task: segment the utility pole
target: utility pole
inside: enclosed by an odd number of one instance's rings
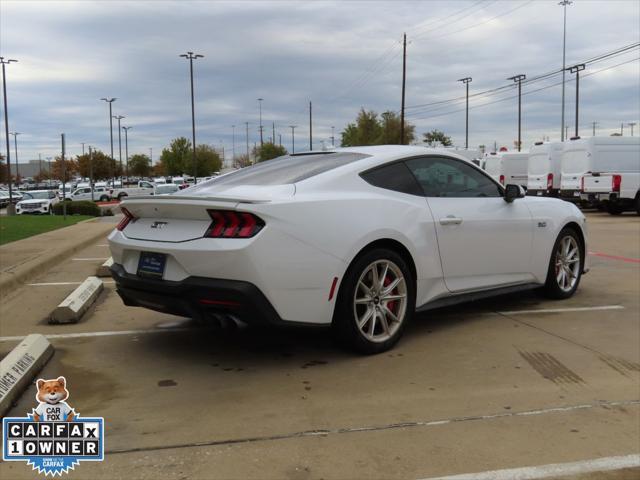
[[[579,64],[569,68],[570,72],[576,74],[576,91],[575,112],[575,137],[579,137],[579,72],[586,68],[585,64]]]
[[[564,138],[567,139],[569,138],[568,131],[569,126],[567,125],[566,124],[564,129],[565,133]]]
[[[331,139],[331,143],[333,148],[335,146],[334,139],[335,138],[334,135],[334,131],[335,127],[333,126],[331,126],[331,132],[332,130]]]
[[[114,157],[113,156],[113,126],[112,103],[118,98],[101,98],[101,100],[107,102],[109,105],[109,114],[110,136],[110,152],[111,166],[110,164],[111,169],[112,185],[115,189],[115,172],[113,168]]]
[[[518,151],[521,151],[521,84],[524,79],[526,79],[526,75],[523,74],[519,74],[512,77],[507,78],[507,80],[512,80],[518,84]]]
[[[260,138],[260,142],[261,148],[263,145],[263,135],[262,114],[262,110],[261,106],[262,104],[263,98],[258,98],[259,108],[259,126]]]
[[[94,195],[94,190],[93,169],[93,153],[92,148],[93,147],[89,146],[89,174],[90,178],[91,196],[91,200],[95,202]]]
[[[636,124],[636,122],[632,122],[627,124],[631,129],[631,135],[633,138],[634,134],[634,127]]]
[[[563,6],[563,44],[562,77],[562,97],[561,130],[561,141],[564,141],[566,137],[563,128],[565,125],[565,81],[566,59],[566,14],[567,6],[573,3],[571,0],[563,0],[558,3],[558,5]]]
[[[470,77],[465,77],[465,78],[457,80],[464,83],[466,87],[466,114],[465,145],[465,149],[468,149],[469,124],[469,84],[473,79]]]
[[[40,152],[38,155],[39,157],[39,175],[41,181],[42,179],[42,160]]]
[[[118,134],[119,154],[120,176],[121,184],[121,188],[124,187],[123,174],[122,150],[121,139],[121,119],[125,118],[125,116],[119,115],[112,117],[118,121]]]
[[[403,59],[402,82],[401,105],[400,132],[400,144],[404,146],[405,140],[405,136],[404,132],[405,128],[405,97],[406,75],[406,32],[403,35]]]
[[[295,135],[294,131],[297,126],[295,125],[290,125],[289,128],[291,129],[292,139],[292,154],[296,153],[295,152]]]
[[[235,125],[232,125],[232,164],[234,164],[235,160],[236,153],[235,152]]]
[[[279,145],[281,148],[282,144],[282,136],[279,132],[278,134],[279,140]]]
[[[9,132],[9,135],[13,135],[14,139],[14,149],[15,155],[16,175],[16,182],[18,181],[20,176],[19,173],[18,155],[17,146],[17,136],[21,134],[21,132]]]
[[[594,121],[592,123],[592,136],[596,136],[596,129],[597,123],[598,122]]]
[[[66,176],[65,153],[65,135],[63,132],[61,135],[61,161],[62,181],[63,201],[66,196],[66,190],[65,186],[66,182]],[[66,201],[63,202],[63,217],[66,222]]]
[[[3,94],[4,110],[5,135],[6,143],[7,176],[9,187],[9,203],[6,211],[8,216],[15,215],[15,206],[13,202],[12,186],[11,175],[10,154],[9,126],[8,121],[7,94],[5,65],[17,62],[15,59],[6,59],[4,57],[0,57],[0,63],[2,67]]]
[[[245,122],[246,128],[246,152],[247,160],[251,159],[250,158],[249,145],[249,122]]]
[[[192,140],[193,146],[192,152],[193,170],[194,184],[197,184],[197,173],[196,150],[195,122],[194,88],[193,73],[193,59],[203,58],[203,55],[193,53],[189,51],[185,54],[181,54],[180,56],[189,60],[190,66],[190,75],[191,97],[192,123]]]
[[[309,146],[310,150],[313,150],[312,129],[312,103],[310,100],[309,105]]]
[[[275,122],[272,122],[272,142],[275,146]]]
[[[128,153],[128,130],[132,128],[131,126],[125,127],[127,126],[121,128],[124,130],[125,134],[125,150],[126,168],[125,175],[128,181],[129,176],[128,163],[129,158]]]

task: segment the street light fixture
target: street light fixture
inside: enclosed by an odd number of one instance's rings
[[[125,116],[119,115],[115,116],[112,117],[118,121],[118,136],[119,152],[119,156],[120,174],[121,188],[124,188],[123,175],[122,150],[121,139],[121,119],[125,118]]]
[[[132,128],[131,126],[123,126],[122,129],[125,133],[125,148],[126,168],[126,175],[127,181],[129,180],[128,159],[129,161],[128,152],[128,130]]]
[[[192,152],[193,158],[193,168],[194,184],[197,184],[197,174],[196,151],[195,123],[194,87],[193,74],[193,59],[203,58],[203,55],[197,54],[193,54],[195,53],[190,51],[185,54],[178,55],[189,60],[190,68],[191,101],[192,119],[192,136],[193,148]]]
[[[563,23],[563,53],[562,76],[562,102],[561,125],[561,141],[565,141],[565,134],[564,130],[565,120],[565,81],[566,59],[566,14],[567,6],[573,3],[571,0],[563,0],[558,3],[558,5],[563,6],[563,14],[564,18]]]
[[[464,83],[466,87],[466,126],[465,133],[466,131],[465,138],[465,149],[468,149],[468,145],[469,123],[469,84],[473,79],[470,77],[467,77],[457,80]]]
[[[114,161],[113,152],[113,126],[112,103],[118,99],[114,97],[112,98],[101,98],[101,100],[107,102],[109,105],[109,115],[110,137],[110,153],[111,163],[110,167],[112,168],[111,174],[112,180],[112,185],[115,189],[115,172],[112,166]]]
[[[16,175],[16,182],[20,181],[19,180],[19,166],[18,161],[17,140],[17,136],[21,134],[21,132],[9,132],[9,135],[13,135],[14,139],[14,149],[15,155]]]
[[[521,87],[522,81],[526,79],[526,75],[522,74],[519,74],[512,77],[507,78],[507,80],[512,80],[518,84],[518,151],[521,151]]]
[[[586,68],[585,64],[579,64],[568,68],[569,71],[576,74],[576,91],[575,112],[575,137],[579,137],[579,72]]]
[[[5,59],[4,57],[0,57],[0,64],[2,64],[3,97],[4,107],[4,117],[6,141],[7,179],[8,177],[9,191],[9,203],[7,206],[7,215],[15,215],[15,207],[13,203],[12,185],[11,178],[10,153],[10,144],[9,135],[8,116],[7,99],[6,78],[5,65],[18,62],[14,59]]]

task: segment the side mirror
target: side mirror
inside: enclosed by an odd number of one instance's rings
[[[508,204],[512,202],[518,198],[524,198],[526,194],[525,190],[522,186],[514,184],[509,184],[505,186],[504,199]]]

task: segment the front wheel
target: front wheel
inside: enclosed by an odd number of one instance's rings
[[[376,249],[365,253],[356,259],[345,275],[338,295],[334,317],[333,328],[338,337],[359,352],[369,354],[379,353],[388,350],[396,344],[413,315],[415,308],[415,286],[413,278],[405,260],[396,252],[385,249]]]
[[[577,289],[581,278],[584,262],[584,252],[580,240],[576,231],[570,228],[565,228],[560,233],[554,245],[549,263],[547,278],[544,287],[544,292],[549,298],[558,299],[565,299],[571,297]]]
[[[109,201],[109,197],[105,196],[101,196],[100,199],[101,202],[107,202]]]

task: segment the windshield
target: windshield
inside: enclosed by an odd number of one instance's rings
[[[529,173],[534,175],[545,174],[550,173],[550,158],[548,153],[532,154],[529,159]]]
[[[46,192],[25,192],[23,195],[25,200],[34,199],[49,199],[49,193],[45,191]]]
[[[192,195],[202,190],[206,190],[220,186],[254,185],[259,186],[292,184],[367,157],[370,155],[347,152],[333,153],[300,155],[289,155],[266,161],[217,177],[192,187],[179,193],[179,195]]]

